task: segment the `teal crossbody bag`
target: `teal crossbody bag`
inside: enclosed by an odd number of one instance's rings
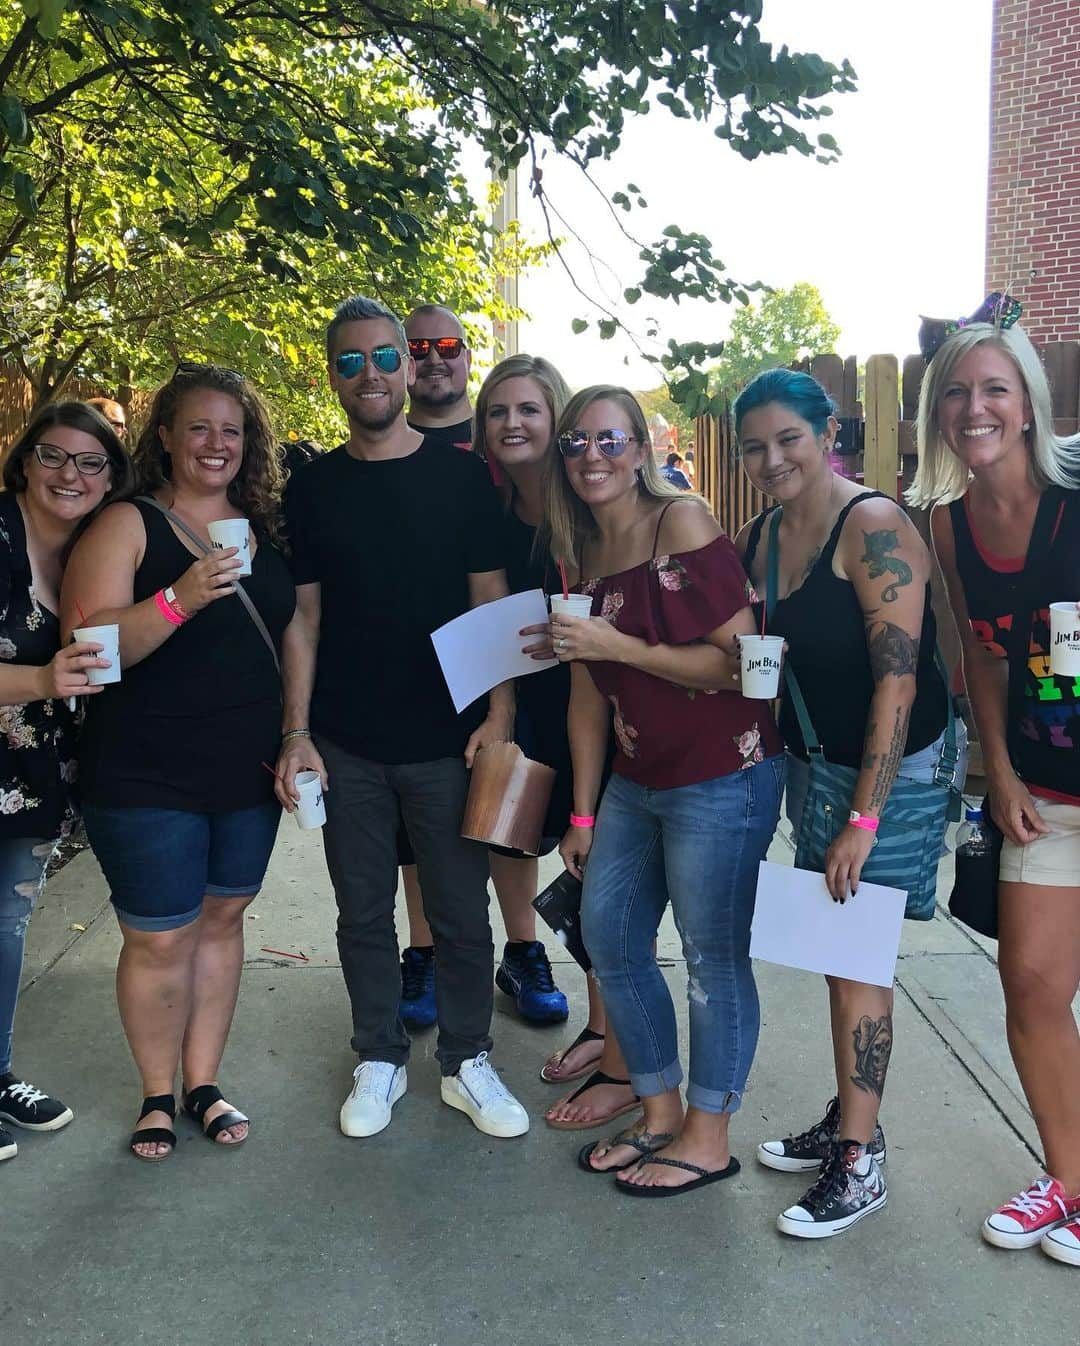
[[[959,818],[963,800],[954,780],[958,761],[956,718],[948,688],[948,677],[939,649],[935,649],[935,663],[945,683],[948,713],[944,742],[931,784],[896,778],[890,790],[873,847],[861,871],[861,880],[903,890],[907,893],[905,915],[907,919],[930,920],[935,912],[938,865],[947,822]],[[809,757],[809,787],[796,841],[795,866],[824,873],[827,849],[847,824],[859,771],[826,760],[793,669],[788,664],[783,673]],[[768,529],[766,613],[770,619],[777,599],[779,554],[777,531],[782,511],[778,509]]]

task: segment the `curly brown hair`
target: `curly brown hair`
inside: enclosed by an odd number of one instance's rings
[[[246,376],[217,365],[181,363],[171,379],[156,391],[148,417],[133,454],[142,493],[154,492],[171,479],[171,461],[160,434],[160,427],[172,428],[178,403],[185,394],[200,389],[218,391],[233,398],[242,406],[244,447],[240,469],[227,488],[227,497],[254,525],[262,528],[276,545],[284,545],[285,537],[281,500],[284,481],[277,441],[266,406]]]

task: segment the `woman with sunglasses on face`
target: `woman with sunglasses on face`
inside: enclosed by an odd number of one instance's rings
[[[993,1245],[1012,1250],[1035,1246],[1060,1262],[1080,1267],[1080,1036],[1072,1006],[1080,984],[1080,677],[1054,676],[1050,662],[1050,604],[1080,600],[1080,438],[1055,435],[1050,389],[1038,354],[1017,320],[1020,305],[997,293],[964,325],[925,321],[919,339],[928,364],[921,389],[918,420],[919,465],[909,498],[918,506],[933,505],[931,532],[961,640],[966,685],[979,733],[993,819],[1002,833],[997,892],[999,958],[1009,1047],[1044,1148],[1045,1172],[983,1221],[982,1236]]]
[[[88,837],[109,883],[124,942],[116,974],[120,1015],[141,1077],[144,1101],[130,1146],[136,1158],[160,1162],[173,1151],[176,1068],[181,1068],[184,1109],[219,1146],[244,1141],[249,1120],[223,1099],[216,1081],[236,1002],[242,965],[244,910],[262,885],[281,814],[265,764],[276,759],[280,735],[280,686],[276,650],[294,611],[295,591],[281,547],[279,454],[265,408],[246,378],[212,365],[183,365],[157,393],[135,454],[144,496],[108,509],[81,538],[68,565],[63,594],[65,625],[118,623],[122,679],[90,704],[80,782]],[[238,548],[211,548],[209,523],[247,518],[252,575],[238,580]],[[242,585],[264,629],[237,593]]]
[[[129,491],[133,478],[130,461],[114,432],[97,412],[74,401],[42,409],[5,456],[0,504],[0,1160],[14,1157],[18,1148],[5,1123],[40,1132],[58,1130],[72,1120],[72,1110],[12,1072],[12,1034],[28,923],[56,842],[70,834],[77,818],[71,794],[76,773],[75,698],[100,694],[102,686],[88,686],[88,669],[108,666],[97,643],[60,645],[59,590],[65,556],[77,531],[102,504]]]
[[[580,591],[592,595],[594,615],[586,619],[554,616],[551,626],[556,657],[573,665],[568,723],[573,764],[574,814],[560,850],[568,869],[584,878],[582,929],[610,1021],[624,1053],[634,1091],[644,1100],[644,1119],[606,1142],[585,1147],[578,1160],[589,1173],[614,1173],[619,1190],[638,1196],[672,1196],[733,1175],[740,1168],[729,1149],[728,1126],[745,1088],[758,1037],[759,1007],[748,950],[758,868],[775,830],[783,784],[782,746],[766,703],[749,701],[732,689],[728,667],[737,636],[754,632],[746,579],[734,549],[700,500],[661,483],[640,406],[627,390],[599,385],[573,397],[559,423],[560,459],[549,476],[548,515],[552,552],[574,564]],[[659,924],[670,902],[687,959],[690,1038],[688,1109],[683,1113],[675,1007],[652,950]],[[595,820],[602,765],[612,716],[619,750]]]
[[[931,781],[941,757],[948,710],[945,683],[935,667],[936,627],[930,603],[930,555],[910,520],[894,501],[835,474],[828,463],[838,428],[834,405],[818,382],[806,374],[777,368],[760,374],[740,394],[733,407],[743,466],[750,483],[778,502],[745,526],[735,541],[758,593],[767,593],[767,556],[772,541],[778,548],[777,600],[769,617],[768,632],[786,637],[788,668],[794,671],[828,762],[859,769],[849,818],[826,854],[826,882],[834,901],[854,895],[895,777]],[[782,1233],[816,1239],[839,1233],[885,1204],[884,1141],[877,1118],[893,1043],[893,990],[829,976],[827,980],[838,1092],[822,1119],[804,1132],[759,1145],[758,1160],[770,1169],[821,1172],[800,1203],[784,1211],[777,1223]],[[779,723],[788,751],[786,810],[797,834],[810,785],[807,752],[788,686],[784,690]]]

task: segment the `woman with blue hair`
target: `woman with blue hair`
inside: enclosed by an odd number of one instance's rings
[[[775,553],[768,633],[785,636],[788,675],[778,723],[788,751],[786,810],[797,835],[809,787],[808,752],[791,692],[790,673],[794,673],[827,762],[857,771],[848,824],[839,828],[825,855],[824,872],[830,895],[840,903],[855,893],[895,778],[931,780],[941,755],[948,712],[946,685],[935,667],[936,630],[930,602],[930,556],[915,527],[895,501],[836,474],[828,461],[839,431],[834,404],[818,382],[807,374],[774,368],[754,378],[734,402],[735,423],[744,470],[753,485],[777,502],[746,525],[735,541],[758,593],[767,594],[770,551]],[[820,1239],[841,1232],[886,1203],[885,1144],[877,1118],[893,1043],[892,989],[827,977],[837,1090],[822,1119],[801,1133],[762,1143],[757,1154],[762,1165],[783,1171],[821,1170],[806,1195],[777,1219],[781,1233]]]

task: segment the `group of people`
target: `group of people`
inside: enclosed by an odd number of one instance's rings
[[[44,408],[5,457],[0,499],[0,1121],[41,1130],[60,1129],[73,1113],[13,1072],[9,1050],[26,924],[55,840],[72,830],[78,809],[106,877],[124,940],[117,977],[120,1014],[142,1082],[131,1154],[158,1163],[174,1149],[178,1075],[182,1106],[213,1143],[240,1144],[250,1121],[219,1089],[243,958],[243,911],[260,890],[282,810],[294,811],[297,774],[319,772],[326,799],[324,838],[357,1063],[339,1118],[344,1133],[369,1138],[387,1127],[406,1088],[411,1031],[436,1021],[442,1102],[464,1113],[482,1133],[519,1137],[530,1119],[492,1064],[493,969],[487,879],[492,878],[508,935],[493,981],[529,1020],[567,1018],[567,999],[556,985],[534,921],[537,861],[460,837],[470,766],[487,745],[512,740],[556,770],[543,847],[582,880],[582,933],[592,966],[587,1024],[541,1068],[558,1085],[584,1080],[545,1114],[551,1127],[583,1130],[641,1113],[609,1138],[583,1146],[577,1164],[633,1197],[673,1197],[716,1182],[740,1169],[728,1142],[754,1059],[760,1018],[749,944],[757,873],[778,824],[782,802],[797,831],[812,787],[804,710],[828,759],[854,779],[847,823],[836,818],[822,867],[830,895],[839,903],[855,895],[897,780],[963,783],[963,737],[936,661],[930,552],[907,514],[891,499],[836,474],[835,406],[810,375],[775,369],[755,378],[734,407],[739,454],[750,482],[775,502],[733,538],[656,462],[641,407],[628,390],[595,385],[573,394],[548,360],[517,354],[497,364],[468,402],[469,349],[460,321],[442,305],[423,305],[405,323],[372,298],[343,302],[325,335],[329,378],[348,421],[348,440],[294,470],[287,481],[264,405],[241,373],[211,365],[184,364],[157,390],[133,462],[100,412],[74,402]],[[989,1216],[987,1240],[1012,1249],[1040,1244],[1052,1257],[1080,1266],[1080,1040],[1070,1004],[1080,982],[1080,745],[1074,739],[1080,683],[1050,675],[1047,605],[1080,597],[1080,440],[1056,437],[1046,377],[1021,327],[977,321],[948,334],[931,354],[920,400],[919,467],[909,499],[929,507],[934,545],[961,638],[995,819],[1004,834],[999,882],[1001,961],[1012,1052],[1045,1146],[1046,1174]],[[804,1196],[778,1216],[783,1233],[827,1237],[886,1203],[880,1111],[893,1046],[892,991],[828,977],[836,1090],[823,1117],[758,1146],[766,1167],[815,1174]],[[477,604],[566,582],[593,600],[589,617],[556,614],[518,634],[539,668],[457,714],[429,634]],[[761,631],[783,636],[788,673],[776,720],[772,705],[742,695],[739,640]],[[658,926],[670,905],[686,959],[690,1034],[685,1098],[673,999],[654,955]],[[1009,694],[1004,634],[1018,622],[1028,638],[1027,680]],[[103,644],[68,638],[114,623],[119,629],[120,681],[90,681],[108,666]],[[212,547],[208,525],[247,519],[250,575],[236,547]],[[408,946],[399,950],[393,914],[401,866],[410,910]],[[1033,532],[1049,517],[1038,588],[1025,562]],[[16,1151],[0,1128],[0,1159]]]

